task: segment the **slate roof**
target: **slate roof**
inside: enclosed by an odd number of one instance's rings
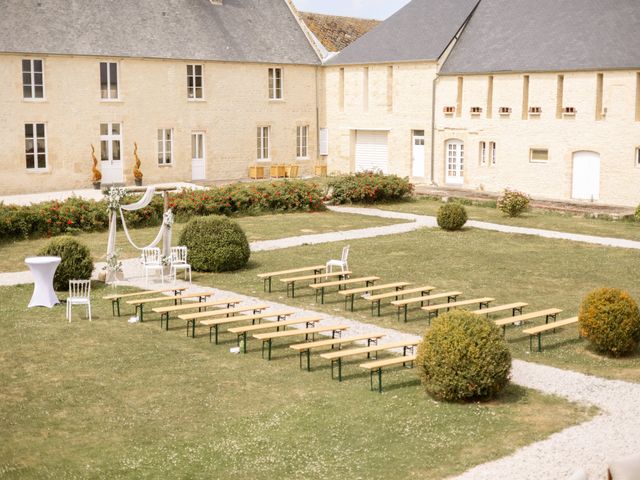
[[[477,4],[479,0],[413,0],[381,24],[347,47],[339,54],[325,63],[331,65],[366,64],[411,61],[433,61],[438,59],[442,54]]]
[[[554,71],[636,68],[640,67],[640,0],[482,0],[458,42],[441,69],[441,74]]]
[[[294,64],[319,64],[320,60],[288,6],[285,0],[223,0],[223,5],[214,5],[208,0],[0,0],[0,52],[133,57]]]

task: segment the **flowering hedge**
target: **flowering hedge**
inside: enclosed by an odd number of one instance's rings
[[[410,197],[413,193],[414,189],[414,185],[407,180],[394,175],[386,175],[379,173],[365,172],[336,177],[330,180],[328,184],[330,191],[330,201],[334,204],[359,203],[370,203],[401,200]]]
[[[256,214],[274,212],[317,211],[324,210],[323,193],[318,185],[302,181],[279,181],[268,183],[259,183],[237,184],[202,190],[186,190],[170,195],[170,205],[180,220],[186,220],[194,216],[217,214],[224,215]],[[108,214],[107,201],[94,201],[73,197],[61,202],[57,201],[39,203],[28,206],[16,206],[0,204],[0,241],[55,236],[67,233],[102,231],[108,228]],[[124,213],[127,225],[132,228],[159,225],[162,219],[163,203],[161,196],[155,196],[151,204],[140,210]],[[140,197],[131,196],[125,203],[130,203]]]

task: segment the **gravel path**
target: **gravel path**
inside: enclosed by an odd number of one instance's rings
[[[530,480],[547,479],[560,480],[566,478],[579,467],[583,468],[595,479],[604,479],[607,460],[640,452],[640,384],[609,380],[514,359],[512,381],[519,385],[562,397],[575,402],[600,409],[598,416],[586,423],[566,429],[546,439],[520,449],[512,455],[474,468],[456,478],[462,480]],[[331,207],[335,211],[414,220],[410,223],[343,232],[295,237],[273,241],[252,243],[252,251],[279,249],[305,244],[329,242],[407,232],[419,228],[436,226],[433,217],[378,210],[346,207]],[[482,222],[469,222],[470,226],[481,229],[565,239],[581,242],[625,248],[640,248],[640,242],[499,225]],[[320,314],[324,318],[321,324],[346,323],[352,334],[382,332],[386,334],[386,341],[417,339],[414,335],[355,321],[336,315]],[[140,264],[136,259],[123,261],[127,285],[145,287]],[[30,272],[0,273],[0,286],[31,282]],[[246,303],[268,303],[275,308],[292,308],[283,303],[271,302],[216,289],[216,296],[238,296],[245,299]],[[308,310],[295,309],[298,317],[317,313]],[[203,287],[192,285],[190,291],[203,291]],[[102,267],[97,264],[96,273]],[[286,298],[279,298],[286,303]]]
[[[467,221],[466,226],[480,229],[505,233],[529,235],[538,236],[547,238],[567,240],[584,243],[623,248],[640,249],[640,242],[631,240],[609,237],[603,237],[570,233],[540,229],[511,226],[478,221]],[[431,216],[408,214],[377,209],[376,208],[338,207],[329,207],[332,211],[388,218],[403,218],[407,220],[415,220],[417,229],[423,226],[434,227],[437,225],[436,218]]]

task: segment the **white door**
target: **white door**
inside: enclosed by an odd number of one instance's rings
[[[384,131],[371,131],[357,130],[356,135],[355,161],[357,172],[368,171],[381,172],[386,174],[388,170],[388,132]]]
[[[205,157],[206,150],[205,147],[205,143],[204,132],[193,132],[191,136],[192,154],[192,180],[206,180],[205,164],[206,166]]]
[[[101,162],[102,184],[123,183],[123,168],[122,153],[121,149],[122,145],[122,127],[120,123],[101,123],[100,128]]]
[[[412,136],[412,177],[425,177],[425,139],[424,130],[414,130]]]
[[[599,200],[600,178],[600,157],[597,152],[582,151],[573,153],[573,169],[572,192],[572,198],[584,200]]]
[[[445,149],[446,147],[446,176],[445,180],[447,184],[461,185],[464,181],[464,145],[462,141],[456,140],[451,140],[446,142]]]

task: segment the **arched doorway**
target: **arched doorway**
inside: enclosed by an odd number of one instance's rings
[[[445,181],[447,184],[460,185],[464,184],[464,143],[459,140],[453,139],[447,141],[445,144],[445,153],[446,157],[445,160]]]

